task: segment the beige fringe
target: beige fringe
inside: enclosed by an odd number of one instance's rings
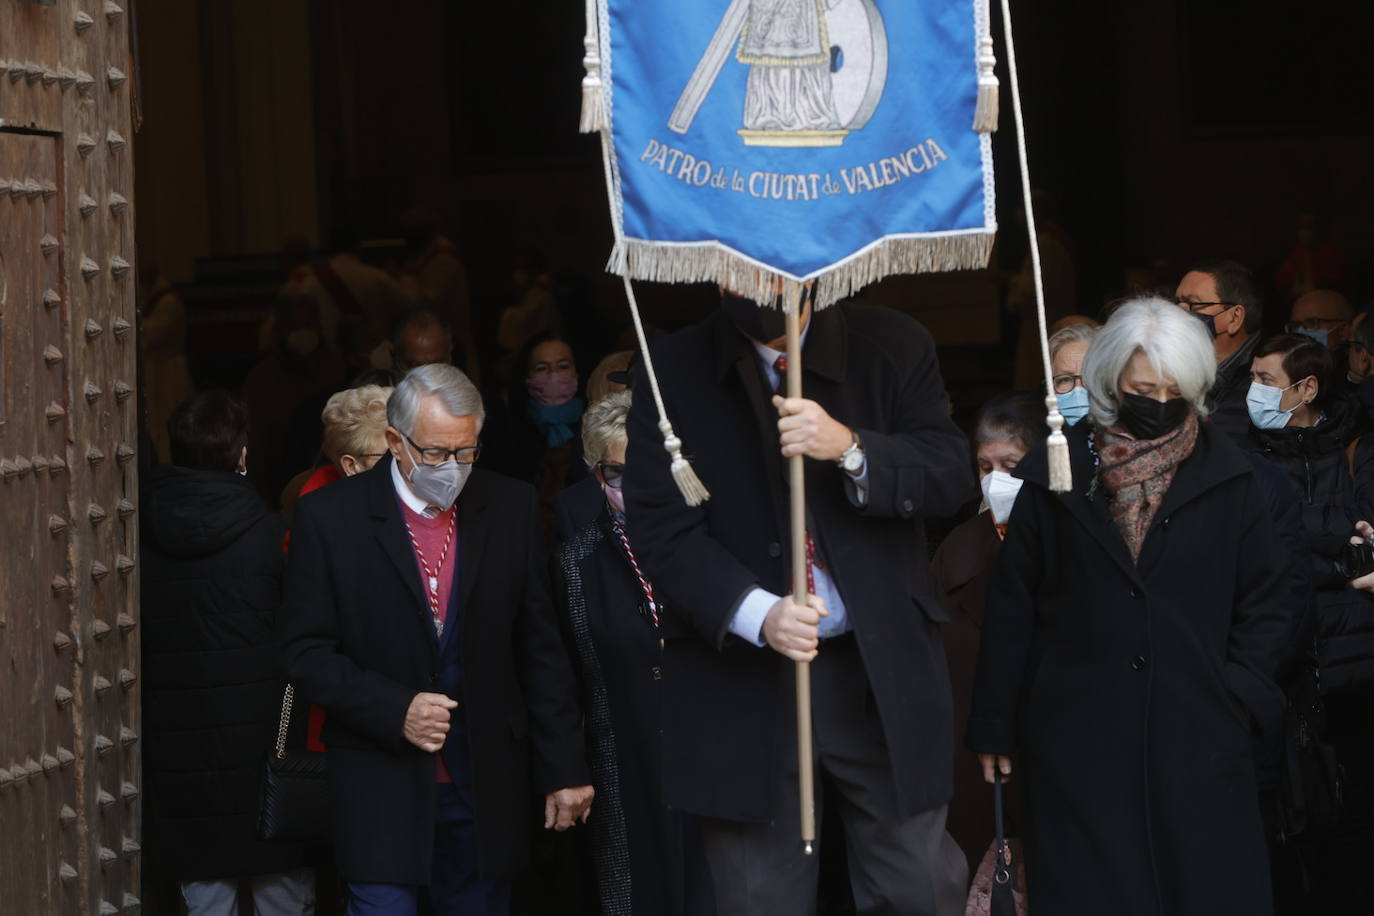
[[[693,245],[667,245],[624,238],[613,251],[607,269],[614,274],[653,282],[676,283],[715,282],[739,294],[763,302],[774,302],[780,293],[786,302],[801,295],[803,283],[761,266],[713,244]],[[818,308],[827,307],[888,276],[896,274],[923,273],[985,268],[993,246],[994,234],[981,232],[937,237],[887,239],[815,279],[815,303]]]

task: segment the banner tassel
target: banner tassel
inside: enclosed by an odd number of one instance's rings
[[[1051,431],[1048,438],[1049,482],[1051,491],[1061,493],[1072,490],[1072,472],[1066,437],[1063,432],[1063,418],[1058,409],[1058,402],[1053,389],[1051,361],[1048,342],[1048,332],[1038,240],[1034,215],[1025,136],[1016,65],[1009,0],[1001,0],[1004,36],[1021,179],[1023,202],[1026,220],[1037,310],[1042,361],[1046,388],[1047,424]]]
[[[999,118],[999,100],[1000,84],[995,72],[996,61],[992,39],[990,35],[985,34],[980,37],[977,59],[978,77],[978,89],[972,130],[982,133],[992,133],[997,130]]]
[[[586,0],[586,32],[584,38],[584,54],[583,63],[586,73],[582,81],[582,101],[579,131],[583,133],[596,133],[609,127],[604,97],[599,51],[598,0]]]
[[[622,276],[624,286],[652,395],[655,401],[659,417],[659,428],[664,438],[664,447],[671,459],[670,469],[674,481],[688,506],[696,507],[710,499],[710,493],[695,472],[690,462],[683,454],[681,441],[676,435],[667,415],[631,282],[628,276]]]
[[[1052,492],[1067,492],[1072,489],[1072,474],[1067,439],[1063,432],[1064,420],[1058,409],[1057,397],[1049,396],[1045,401],[1047,409],[1047,424],[1051,431],[1047,441],[1049,469],[1049,485]]]

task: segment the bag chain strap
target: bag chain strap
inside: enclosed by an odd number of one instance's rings
[[[276,759],[286,759],[285,744],[293,701],[294,692],[293,685],[288,684],[285,688],[282,704],[278,733],[275,750]]]

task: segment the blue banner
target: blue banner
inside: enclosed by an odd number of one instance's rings
[[[990,140],[973,127],[979,87],[979,46],[987,37],[987,0],[597,0],[597,62],[604,137],[618,243],[610,268],[631,277],[661,280],[717,280],[743,292],[820,278],[822,305],[890,273],[984,266],[995,229]]]

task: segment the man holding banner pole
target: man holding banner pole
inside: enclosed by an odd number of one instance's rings
[[[783,312],[724,291],[721,311],[653,347],[664,402],[711,500],[688,507],[674,483],[652,399],[637,396],[631,412],[625,491],[639,562],[666,599],[662,727],[666,804],[700,815],[721,916],[802,916],[816,911],[817,859],[800,850],[794,661],[809,662],[818,812],[822,791],[835,791],[847,841],[850,876],[859,912],[943,916],[963,912],[967,864],[943,826],[951,787],[951,698],[939,628],[946,614],[932,596],[921,518],[952,514],[973,490],[966,441],[948,417],[948,402],[930,337],[914,320],[893,311],[846,304],[801,314],[803,397],[784,397]],[[805,581],[812,598],[799,602],[790,583],[787,458],[805,457]]]

